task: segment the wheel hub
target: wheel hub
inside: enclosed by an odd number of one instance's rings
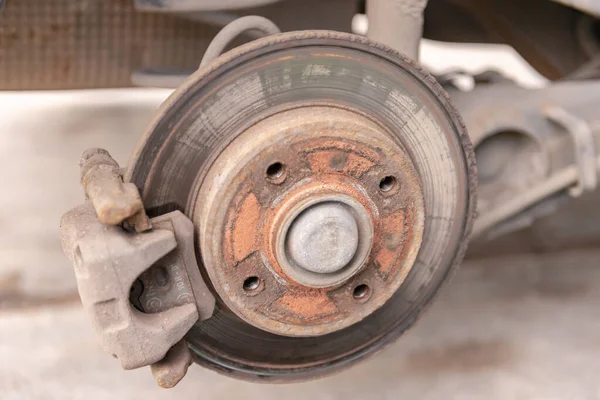
[[[356,112],[336,107],[306,106],[278,113],[261,121],[238,136],[220,155],[211,167],[201,187],[197,202],[200,241],[205,267],[224,303],[241,318],[260,329],[287,336],[316,336],[336,331],[357,322],[383,305],[398,288],[412,267],[422,238],[424,213],[422,196],[416,171],[407,155],[378,125]],[[355,287],[368,287],[369,296],[353,297]],[[394,180],[394,187],[379,187],[386,177]],[[249,290],[243,282],[259,281],[257,288]]]

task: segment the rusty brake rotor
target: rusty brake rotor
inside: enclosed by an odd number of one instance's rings
[[[445,93],[430,75],[397,52],[358,36],[326,31],[302,31],[270,36],[232,50],[195,74],[163,104],[134,154],[127,177],[139,187],[146,210],[151,216],[181,209],[196,225],[196,250],[202,274],[218,300],[213,317],[197,324],[186,337],[198,363],[246,379],[300,380],[335,370],[359,360],[399,336],[412,324],[462,257],[470,229],[475,202],[475,170],[473,153],[464,127]]]
[[[210,168],[196,200],[193,219],[199,228],[199,244],[207,273],[227,307],[247,322],[263,330],[286,336],[316,336],[336,331],[356,323],[383,305],[396,291],[412,267],[420,246],[423,231],[424,205],[417,173],[408,156],[383,128],[356,112],[332,106],[306,106],[283,111],[262,120],[239,135],[219,156]]]

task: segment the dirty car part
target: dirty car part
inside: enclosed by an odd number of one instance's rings
[[[366,5],[366,9],[369,22],[368,37],[373,40],[383,43],[401,52],[414,59],[418,59],[419,45],[422,37],[424,20],[423,13],[429,0],[367,0]]]
[[[84,306],[92,318],[106,350],[119,359],[123,368],[134,369],[160,361],[171,347],[181,339],[199,317],[197,302],[209,294],[203,292],[201,298],[197,298],[192,290],[187,271],[194,272],[195,264],[178,249],[174,227],[182,219],[189,223],[179,212],[158,218],[166,222],[165,228],[156,228],[149,232],[138,234],[129,233],[117,226],[108,226],[99,221],[91,204],[87,203],[65,214],[61,223],[64,250],[74,265],[81,299]],[[144,305],[148,308],[159,307],[147,313],[136,309],[130,304],[130,292],[137,278],[152,266],[166,271],[168,281],[177,278],[184,284],[177,287],[178,293],[172,295],[174,306],[163,310],[169,297],[157,294],[155,288],[144,288],[155,292]]]
[[[87,197],[93,205],[100,222],[110,225],[118,225],[125,221],[138,232],[142,232],[151,229],[151,224],[145,212],[137,187],[130,183],[124,183],[123,181],[120,167],[107,151],[102,149],[88,149],[82,156],[80,161],[81,177],[81,182]]]
[[[189,367],[193,363],[191,352],[185,340],[181,340],[169,350],[162,360],[150,365],[152,374],[159,386],[165,388],[173,388],[185,376]]]
[[[126,178],[139,187],[147,212],[154,216],[180,209],[193,220],[197,230],[196,245],[204,278],[208,278],[219,303],[212,317],[194,326],[186,337],[197,363],[242,379],[287,381],[312,378],[351,365],[396,338],[414,322],[464,254],[475,206],[475,166],[471,146],[460,119],[443,90],[427,72],[396,51],[358,36],[325,31],[303,31],[270,36],[234,49],[195,73],[163,104],[134,153]],[[330,271],[302,267],[308,262],[292,248],[303,246],[302,235],[291,234],[299,216],[308,215],[309,224],[323,224],[320,216],[305,210],[323,210],[333,205],[342,211],[335,223],[340,230],[328,239],[341,237],[342,223],[355,224],[360,236],[356,249],[333,244],[332,251],[337,254]],[[360,250],[365,243],[369,252]]]
[[[600,122],[597,111],[600,104],[600,82],[559,82],[538,90],[527,90],[507,80],[500,83],[476,85],[472,91],[464,92],[454,89],[449,89],[451,95],[465,120],[475,147],[479,169],[479,188],[478,217],[474,229],[474,236],[493,238],[531,225],[536,219],[554,212],[570,197],[578,197],[583,193],[595,190],[600,169],[600,158],[596,155],[600,140]]]
[[[422,242],[425,212],[422,190],[415,166],[406,152],[390,138],[390,132],[355,111],[332,106],[311,106],[307,105],[276,113],[263,119],[242,132],[226,147],[212,164],[201,184],[192,219],[198,224],[204,265],[217,292],[230,309],[243,320],[265,331],[288,336],[315,336],[341,330],[358,322],[378,309],[396,292],[412,268]],[[249,279],[258,279],[263,287],[250,291],[243,283]],[[310,68],[332,68],[324,63]]]
[[[248,18],[236,21],[218,35],[198,70],[163,104],[133,155],[125,182],[117,164],[99,149],[83,155],[82,180],[89,202],[64,215],[62,232],[65,251],[73,261],[84,306],[91,315],[107,349],[128,369],[149,365],[159,385],[171,388],[184,376],[192,358],[202,365],[243,379],[292,381],[316,377],[349,366],[395,339],[415,321],[464,254],[475,210],[475,158],[461,119],[436,81],[414,62],[425,19],[425,34],[511,44],[549,79],[595,77],[598,71],[597,21],[591,16],[546,0],[527,2],[540,10],[532,24],[517,0],[454,0],[430,2],[423,0],[368,0],[369,36],[383,45],[357,36],[327,31],[304,31],[275,35],[238,48],[217,58]],[[499,75],[485,74],[474,78],[476,84],[484,82],[498,92],[476,89],[467,94],[452,93],[465,109],[469,125],[485,122],[490,103],[495,106],[491,124],[477,137],[483,197],[476,234],[496,235],[524,225],[535,217],[552,211],[569,196],[578,196],[597,187],[594,121],[548,88],[548,96],[519,92]],[[136,1],[137,8],[152,11],[139,18],[128,11],[125,27],[126,49],[146,49],[143,57],[107,57],[129,62],[106,82],[121,80],[123,71],[133,72],[135,82],[179,84],[184,75],[180,60],[173,65],[152,59],[155,52],[170,60],[169,46],[136,46],[135,29],[169,21],[164,13],[201,4],[193,0],[156,2]],[[67,24],[50,24],[51,35],[31,29],[27,36],[45,46],[54,37],[82,48],[78,31]],[[70,83],[77,76],[68,57],[48,71]],[[90,8],[104,16],[107,9],[99,2],[88,2],[75,12],[78,27]],[[232,15],[188,15],[184,18],[213,25],[232,19]],[[207,36],[202,31],[189,42],[204,50]],[[457,20],[454,32],[446,23],[457,15],[468,18]],[[22,33],[9,31],[6,48]],[[260,20],[266,34],[279,30]],[[90,32],[105,32],[105,25],[91,25]],[[506,103],[519,108],[503,114]],[[246,1],[223,2],[223,8]],[[297,18],[304,29],[309,19]],[[106,48],[122,49],[119,41]],[[488,95],[496,102],[480,101]],[[469,115],[470,101],[476,110]]]
[[[131,369],[154,364],[153,372],[161,386],[172,387],[183,377],[191,358],[183,337],[195,322],[210,317],[213,312],[215,300],[203,281],[195,259],[193,244],[193,224],[179,210],[148,221],[136,186],[121,181],[120,168],[104,149],[91,149],[84,153],[81,164],[82,182],[90,201],[66,213],[61,222],[62,247],[74,266],[80,295],[84,307],[90,315],[105,350],[120,360],[123,369]],[[128,232],[118,224],[131,220],[137,232]]]

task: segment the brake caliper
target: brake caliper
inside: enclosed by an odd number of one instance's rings
[[[119,166],[104,149],[92,149],[84,153],[81,162],[82,181],[87,199],[85,203],[67,212],[61,220],[61,234],[63,249],[73,264],[79,292],[84,308],[91,317],[104,349],[120,360],[123,369],[133,369],[150,365],[154,376],[160,386],[173,387],[184,376],[191,361],[191,354],[183,338],[196,321],[211,318],[216,300],[202,279],[195,257],[193,238],[195,226],[182,212],[176,211],[150,219],[146,215],[137,187],[131,183],[124,183]]]

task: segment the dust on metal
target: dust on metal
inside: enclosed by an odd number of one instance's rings
[[[285,244],[290,261],[309,271],[322,274],[326,274],[336,272],[348,265],[357,252],[359,241],[359,233],[356,221],[352,213],[341,202],[321,202],[306,209],[294,219],[285,239]]]
[[[145,213],[137,187],[133,184],[123,182],[119,166],[104,149],[91,149],[84,153],[81,164],[82,182],[89,200],[66,213],[61,220],[62,248],[73,264],[82,303],[91,318],[105,350],[118,359],[125,370],[154,364],[153,373],[161,386],[172,387],[184,376],[191,357],[183,337],[196,322],[212,317],[215,300],[202,279],[194,254],[194,228],[192,222],[178,210],[149,220]]]
[[[87,197],[93,205],[99,220],[104,224],[117,225],[127,221],[138,233],[151,229],[150,221],[146,215],[140,195],[137,188],[133,183],[124,183],[119,165],[105,149],[89,149],[83,153],[80,163],[81,175],[81,182]]]
[[[150,368],[153,376],[160,387],[165,388],[173,388],[186,375],[188,368],[192,362],[192,357],[187,343],[183,340],[173,346],[167,353],[163,359],[151,365]]]
[[[132,369],[152,364],[162,359],[171,346],[178,342],[198,319],[198,312],[192,298],[185,304],[162,312],[147,314],[133,308],[130,303],[130,289],[138,277],[160,259],[177,248],[174,232],[162,229],[153,230],[142,234],[132,234],[116,226],[106,225],[99,221],[90,203],[86,203],[64,214],[61,224],[61,230],[63,249],[73,264],[79,292],[83,306],[89,315],[106,351],[118,358],[123,369]]]
[[[224,54],[213,63],[190,78],[159,110],[134,155],[127,176],[143,190],[144,204],[158,214],[176,208],[189,211],[200,234],[196,246],[202,255],[202,271],[223,300],[215,310],[215,316],[194,327],[187,336],[195,361],[209,368],[242,379],[269,381],[305,380],[348,367],[397,337],[413,323],[462,259],[473,220],[476,180],[473,152],[462,122],[445,93],[430,75],[414,62],[386,47],[359,36],[327,31],[304,31],[277,35],[255,41]],[[419,172],[419,182],[426,206],[414,221],[389,223],[393,226],[423,226],[425,233],[419,246],[409,246],[404,265],[414,265],[398,291],[364,321],[317,338],[273,335],[232,311],[228,291],[239,291],[238,298],[250,307],[274,287],[271,283],[287,285],[287,276],[269,270],[265,277],[237,272],[235,286],[222,287],[212,270],[225,267],[211,253],[219,255],[221,234],[236,231],[235,247],[230,245],[228,251],[249,261],[258,254],[247,250],[264,243],[253,228],[268,222],[260,212],[272,189],[287,191],[299,173],[312,169],[305,163],[294,169],[285,159],[266,160],[255,178],[265,184],[265,188],[234,207],[242,207],[249,221],[227,225],[225,213],[231,202],[215,200],[220,190],[227,187],[228,171],[214,164],[226,146],[236,147],[238,136],[253,125],[283,111],[305,106],[324,106],[357,111],[379,127],[385,127],[393,147],[401,143]],[[381,202],[392,201],[408,185],[399,178],[395,184],[381,183],[382,177],[397,176],[396,171],[382,171],[368,183],[381,197]],[[354,287],[348,284],[344,299],[370,308],[377,295],[376,287],[359,284]],[[354,165],[355,157],[321,157],[324,167]],[[270,176],[265,170],[278,162],[284,167]],[[247,165],[242,156],[229,158],[229,164]],[[295,305],[317,308],[319,303],[308,297],[309,301]],[[223,179],[208,183],[216,171],[221,171]],[[347,135],[341,142],[346,142],[352,152],[353,137]],[[390,234],[383,242],[393,245],[395,237]],[[212,240],[202,240],[207,231],[212,232]],[[311,321],[303,318],[300,322],[309,328]],[[246,147],[252,150],[256,145],[248,140]],[[314,292],[325,289],[307,287]],[[206,199],[216,206],[207,206]],[[360,275],[364,268],[350,278]],[[264,142],[262,133],[257,139]]]
[[[288,336],[316,336],[338,330],[357,322],[379,308],[398,288],[412,267],[411,248],[418,248],[422,235],[423,200],[417,175],[407,155],[380,128],[359,114],[334,107],[302,107],[267,118],[240,135],[216,160],[201,189],[197,201],[202,207],[200,222],[200,246],[203,250],[204,265],[217,291],[228,307],[245,321],[267,331]],[[333,235],[335,240],[344,240],[328,250],[312,242],[316,228],[322,236],[327,219],[336,218]],[[258,294],[249,297],[243,281],[256,276],[264,287]],[[368,301],[356,301],[352,292],[361,284],[371,289]],[[390,191],[381,190],[380,181],[392,175],[397,183]]]
[[[584,81],[564,81],[539,90],[531,91],[509,82],[499,85],[477,85],[469,93],[451,89],[450,93],[461,111],[475,145],[480,169],[478,218],[475,223],[473,236],[482,239],[489,239],[510,233],[534,224],[536,220],[553,213],[560,207],[569,203],[569,198],[594,190],[600,165],[600,159],[594,151],[600,130],[595,129],[598,119],[595,105],[600,101],[600,83]]]

